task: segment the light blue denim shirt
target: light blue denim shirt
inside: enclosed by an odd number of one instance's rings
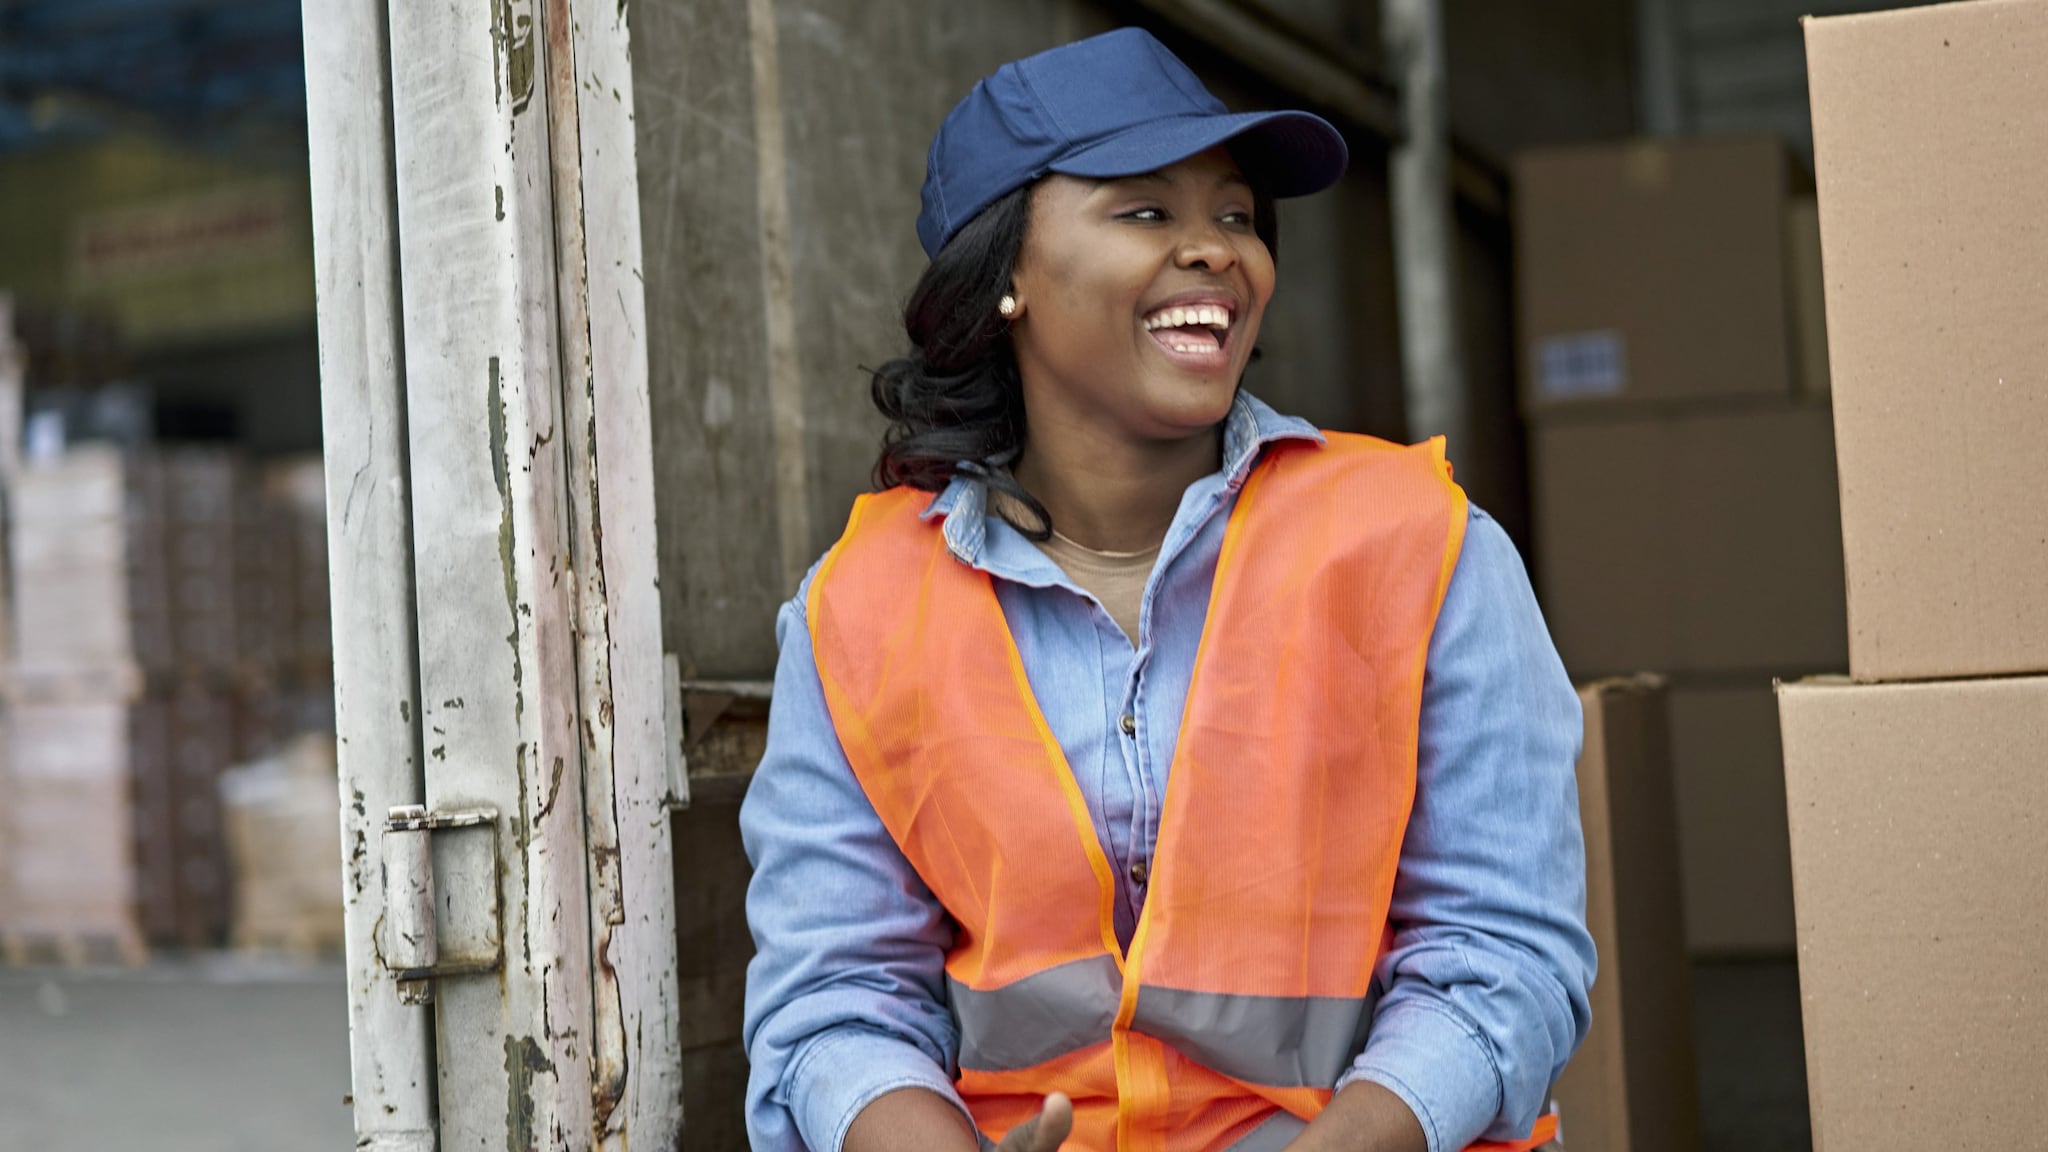
[[[1378,959],[1379,1001],[1366,1044],[1342,1082],[1369,1079],[1397,1093],[1420,1118],[1432,1152],[1456,1152],[1476,1139],[1524,1136],[1546,1104],[1548,1088],[1586,1032],[1596,956],[1584,924],[1584,854],[1573,769],[1583,731],[1578,701],[1554,650],[1517,553],[1497,523],[1476,507],[1430,644],[1421,714],[1417,790],[1392,901],[1393,947]],[[751,1062],[746,1121],[756,1152],[838,1152],[856,1114],[894,1088],[923,1086],[952,1100],[958,1031],[946,999],[943,966],[955,929],[872,809],[841,749],[818,682],[801,591],[778,616],[780,652],[766,752],[740,814],[745,846],[755,869],[747,909],[758,952],[748,972],[744,1035]],[[990,573],[1035,695],[1076,776],[1118,880],[1117,931],[1127,945],[1147,892],[1134,863],[1149,862],[1226,522],[1263,445],[1282,439],[1321,439],[1313,427],[1241,394],[1226,423],[1222,469],[1187,488],[1143,596],[1136,644],[1034,544],[985,508],[985,487],[961,477],[931,505],[956,559]]]

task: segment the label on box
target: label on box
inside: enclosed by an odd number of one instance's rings
[[[1549,337],[1538,342],[1536,350],[1537,370],[1537,392],[1545,400],[1565,400],[1620,395],[1625,387],[1625,362],[1622,333],[1614,330],[1601,330]]]

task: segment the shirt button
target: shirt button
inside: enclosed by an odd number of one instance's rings
[[[1133,883],[1139,886],[1143,886],[1149,882],[1149,867],[1145,859],[1134,860],[1129,867],[1128,874]]]
[[[1119,721],[1122,732],[1127,736],[1134,736],[1136,726],[1134,714],[1124,714]]]

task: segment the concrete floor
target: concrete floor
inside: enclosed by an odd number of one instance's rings
[[[254,963],[227,956],[159,961],[141,972],[0,970],[0,1152],[340,1152],[354,1145],[350,1113],[343,1103],[349,1077],[344,976],[340,968]],[[1706,1152],[1810,1152],[1807,1118],[1796,971],[1789,962],[1700,964],[1694,973]]]
[[[349,1088],[345,983],[342,968],[254,963],[227,957],[159,961],[139,972],[0,969],[0,1152],[341,1152],[354,1146],[350,1111],[342,1102]]]

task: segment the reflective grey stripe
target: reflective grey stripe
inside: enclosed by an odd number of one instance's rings
[[[1290,1144],[1307,1126],[1306,1122],[1282,1110],[1256,1127],[1238,1141],[1227,1148],[1224,1152],[1279,1152]]]
[[[975,990],[949,978],[949,991],[961,1033],[959,1061],[962,1068],[990,1072],[1023,1070],[1088,1046],[1108,1041],[1120,1005],[1121,975],[1114,958],[1104,955],[1067,963],[994,990]]]
[[[1358,999],[1277,997],[1189,992],[1146,985],[1140,988],[1133,1029],[1164,1041],[1210,1069],[1244,1082],[1263,1086],[1331,1088],[1363,1048],[1377,996]]]

